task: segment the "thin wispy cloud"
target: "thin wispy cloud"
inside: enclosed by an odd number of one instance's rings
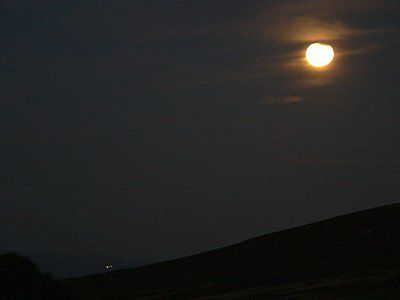
[[[270,96],[265,98],[264,100],[264,104],[269,105],[281,105],[297,103],[301,101],[306,100],[302,97],[294,95],[289,95],[291,96]]]
[[[241,24],[238,30],[242,36],[252,39],[254,48],[265,47],[265,54],[260,54],[252,59],[247,66],[247,73],[253,73],[255,77],[288,76],[294,79],[286,81],[296,86],[307,87],[326,85],[336,82],[333,77],[323,76],[316,77],[309,73],[303,72],[309,68],[305,58],[305,51],[308,45],[314,42],[325,42],[333,45],[336,59],[342,60],[351,56],[360,56],[374,53],[387,45],[383,43],[379,44],[373,42],[374,37],[399,29],[393,28],[376,27],[372,28],[351,22],[353,16],[361,13],[368,14],[377,11],[400,10],[400,5],[392,1],[371,1],[367,2],[353,1],[317,1],[302,0],[294,2],[276,2],[268,5],[256,16],[245,24]],[[342,72],[347,66],[341,65]],[[329,68],[334,68],[333,64]]]

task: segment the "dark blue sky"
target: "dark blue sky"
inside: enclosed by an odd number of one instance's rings
[[[237,242],[250,237],[348,212],[399,201],[400,107],[400,5],[396,1],[277,1],[2,1],[0,21],[1,171],[0,250],[60,252],[69,254],[102,255],[128,258],[141,263],[182,256]],[[330,42],[336,51],[336,57],[328,68],[319,72],[304,62],[304,53],[310,42]]]

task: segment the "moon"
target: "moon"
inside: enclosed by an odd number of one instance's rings
[[[319,43],[313,43],[307,48],[306,53],[306,59],[309,64],[314,67],[319,68],[326,66],[331,63],[334,57],[334,51],[331,45]]]

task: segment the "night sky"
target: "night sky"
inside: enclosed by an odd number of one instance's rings
[[[104,255],[132,259],[141,264],[207,251],[263,234],[354,211],[399,201],[400,105],[400,1],[290,1],[216,0],[56,1],[6,1],[0,3],[0,97],[1,143],[0,250],[35,251],[81,255]],[[335,60],[322,71],[309,66],[304,59],[306,47],[313,42],[328,42],[335,49]]]

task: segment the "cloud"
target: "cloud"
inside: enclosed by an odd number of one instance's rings
[[[265,98],[264,103],[264,104],[273,105],[290,104],[297,103],[304,100],[304,98],[300,96],[291,95],[289,96],[270,96]]]
[[[352,28],[340,21],[334,20],[326,20],[305,16],[300,16],[298,17],[294,17],[290,19],[276,23],[274,27],[267,27],[265,30],[265,37],[270,38],[277,39],[283,42],[303,42],[326,41],[336,41],[347,37],[356,35],[361,33],[361,30]]]
[[[377,44],[375,39],[398,28],[384,28],[376,19],[371,21],[368,17],[377,10],[384,13],[394,10],[400,10],[400,5],[394,1],[371,1],[367,2],[351,0],[330,1],[324,0],[319,1],[299,0],[297,1],[282,1],[270,2],[261,9],[259,14],[254,16],[245,23],[237,24],[236,29],[242,37],[248,41],[249,49],[256,49],[255,54],[247,63],[245,73],[253,74],[253,78],[280,78],[286,78],[287,85],[294,87],[310,87],[328,85],[335,83],[335,76],[346,73],[350,67],[342,62],[349,56],[361,56],[372,53],[386,46],[385,42]],[[305,59],[305,51],[308,45],[313,42],[324,42],[332,44],[335,50],[335,63],[323,70],[329,70],[329,74],[320,75],[315,76],[316,70],[311,70]]]

